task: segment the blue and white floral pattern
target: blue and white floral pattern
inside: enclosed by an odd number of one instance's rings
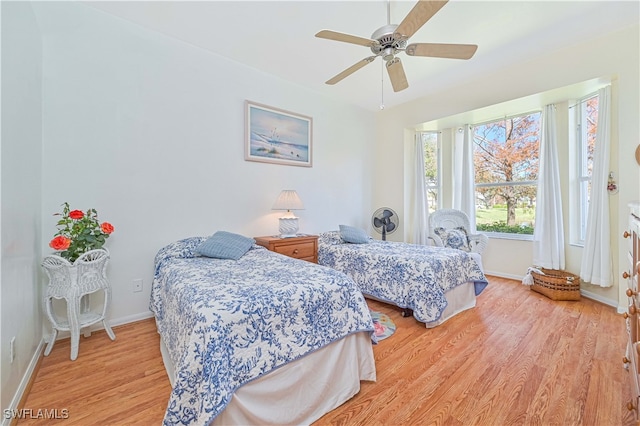
[[[370,332],[374,341],[372,319],[363,296],[353,281],[340,272],[314,264],[280,255],[256,245],[238,260],[206,258],[196,255],[196,249],[206,238],[194,237],[172,243],[159,251],[155,259],[155,274],[151,296],[150,309],[155,314],[158,330],[165,342],[175,369],[175,381],[164,419],[164,425],[207,425],[227,406],[236,389],[246,383],[346,336],[361,331]]]
[[[489,283],[475,260],[467,252],[447,248],[374,240],[368,244],[347,244],[342,240],[338,231],[320,233],[318,245],[318,260],[320,264],[336,269],[349,275],[356,283],[363,293],[404,308],[412,308],[414,317],[419,321],[427,323],[438,320],[447,305],[444,293],[466,282],[474,282],[476,295],[480,294]]]
[[[454,229],[446,229],[442,227],[438,227],[434,229],[434,233],[441,239],[444,247],[457,249],[469,252],[471,251],[470,242],[469,237],[464,227],[458,227]]]

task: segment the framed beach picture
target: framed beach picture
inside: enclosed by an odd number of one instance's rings
[[[307,116],[251,102],[245,100],[245,121],[245,160],[308,167],[312,167],[312,118]]]

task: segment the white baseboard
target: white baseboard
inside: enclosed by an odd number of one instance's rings
[[[146,319],[151,318],[155,315],[150,311],[140,313],[136,314],[118,318],[109,320],[109,325],[113,327],[130,323],[140,321]]]
[[[593,293],[581,288],[580,292],[581,296],[601,303],[612,307],[616,308],[617,312],[621,313],[625,311],[625,307],[618,306],[618,301],[603,297],[597,294]],[[485,275],[495,276],[497,277],[516,280],[522,282],[523,276],[512,275],[490,271],[485,271]]]
[[[600,303],[616,308],[619,313],[621,313],[624,311],[621,311],[617,301],[607,298],[601,296],[583,289],[581,289],[580,292],[582,296],[589,299],[600,302]]]
[[[114,319],[108,319],[108,322],[111,327],[115,327],[117,326],[139,321],[150,318],[154,316],[151,311],[141,313],[127,316]],[[92,332],[105,329],[104,328],[101,321],[89,327],[91,333]],[[58,333],[56,340],[66,339],[70,337],[70,333],[67,331],[62,331]],[[45,344],[49,342],[51,338],[51,334],[47,334],[44,337]]]
[[[490,271],[484,270],[485,275],[489,275],[498,277],[503,278],[511,279],[519,281],[522,281],[523,277],[522,275],[514,275],[502,273],[500,272]]]
[[[42,338],[34,353],[25,373],[11,402],[9,407],[3,408],[3,417],[2,426],[9,426],[14,419],[11,413],[17,413],[18,406],[25,392],[34,373],[40,357],[44,350],[46,342]]]

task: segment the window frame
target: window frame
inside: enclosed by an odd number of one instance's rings
[[[471,124],[472,133],[476,127],[520,117],[522,117],[534,114],[540,114],[540,123],[542,123],[542,108],[501,117]],[[505,182],[477,183],[475,180],[475,172],[474,174],[474,189],[477,195],[477,188],[508,186],[535,186],[537,190],[538,180],[518,181],[511,183]],[[491,238],[502,239],[532,241],[533,239],[533,234],[526,234],[499,232],[486,231],[479,231]],[[471,141],[473,145],[474,155],[475,155],[476,146],[472,136]],[[539,141],[542,130],[540,127],[538,137]],[[475,211],[477,217],[477,202],[475,202]],[[539,156],[540,152],[538,149],[538,161],[540,161]]]
[[[588,139],[587,113],[586,108],[588,101],[599,96],[597,91],[588,94],[576,100],[573,106],[575,110],[573,114],[575,154],[574,163],[575,170],[573,178],[574,183],[572,186],[577,207],[573,209],[571,214],[572,222],[576,224],[571,230],[571,244],[577,246],[584,247],[586,235],[586,229],[588,217],[589,199],[589,187],[592,177],[588,172],[587,159],[588,151],[587,147]]]

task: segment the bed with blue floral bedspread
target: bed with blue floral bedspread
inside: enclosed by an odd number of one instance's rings
[[[418,320],[427,324],[438,324],[448,304],[447,293],[467,283],[473,285],[472,305],[467,304],[465,309],[475,304],[475,296],[479,295],[488,284],[487,280],[478,263],[466,252],[460,250],[370,239],[364,243],[357,244],[349,243],[343,240],[339,230],[320,233],[318,244],[318,263],[345,273],[353,279],[365,295],[413,311],[413,316]]]
[[[283,256],[255,245],[238,260],[218,259],[199,256],[195,250],[207,238],[195,237],[175,242],[161,249],[156,256],[150,308],[155,315],[158,330],[166,347],[175,370],[173,387],[163,424],[208,424],[223,411],[239,387],[355,333],[366,333],[368,339],[372,339],[373,323],[364,298],[353,281],[342,273],[311,263]],[[373,358],[369,340],[367,357]]]

